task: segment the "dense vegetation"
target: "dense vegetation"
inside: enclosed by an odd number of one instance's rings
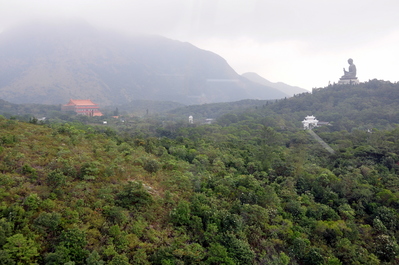
[[[399,111],[398,107],[399,97],[399,83],[393,83],[385,81],[371,80],[356,86],[340,85],[333,85],[326,88],[315,89],[312,94],[301,94],[289,99],[279,101],[279,104],[275,104],[271,107],[276,114],[282,115],[292,121],[302,120],[304,116],[313,114],[323,121],[333,122],[334,126],[330,129],[337,131],[344,130],[351,131],[354,129],[370,129],[374,128],[385,129],[393,129],[395,124],[399,124]]]
[[[92,127],[81,123],[34,124],[1,117],[0,125],[0,264],[286,264],[398,264],[399,214],[399,130],[394,100],[399,91],[396,84],[371,81],[355,87],[347,86],[332,86],[319,91],[221,116],[214,125],[200,125],[161,121],[154,118],[138,119],[133,123],[113,128],[105,126]],[[307,113],[332,122],[333,126],[321,127],[314,130],[336,151],[332,156],[302,130],[300,122]],[[371,120],[370,113],[383,104],[392,107],[390,117],[384,108]],[[364,104],[368,94],[372,103],[358,111],[360,105]],[[363,99],[360,103],[347,95],[352,93]],[[369,114],[370,119],[363,119],[364,112]],[[326,96],[326,101],[318,104]]]

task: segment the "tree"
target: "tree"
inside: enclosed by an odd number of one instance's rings
[[[128,258],[123,254],[117,254],[112,258],[111,262],[107,263],[110,265],[130,265]]]
[[[64,264],[70,261],[69,251],[66,247],[62,245],[58,245],[55,249],[56,249],[55,252],[49,253],[47,253],[44,259],[46,265],[55,265]]]
[[[188,202],[184,201],[180,201],[176,208],[173,209],[171,213],[171,221],[176,225],[188,225],[190,221],[190,206]]]
[[[50,213],[42,212],[33,222],[35,227],[42,233],[44,233],[55,232],[61,221],[61,214],[54,212]]]
[[[123,191],[117,194],[116,199],[116,204],[127,209],[131,209],[138,208],[149,205],[153,202],[152,196],[151,195],[143,185],[141,182],[129,182],[128,184],[124,186]]]
[[[31,194],[25,198],[24,203],[24,207],[25,205],[28,209],[29,210],[36,210],[39,206],[41,202],[41,198],[35,193],[33,193]]]
[[[97,251],[93,250],[95,251],[91,252],[86,260],[86,264],[89,265],[104,265],[105,263],[101,258]]]
[[[55,189],[59,188],[65,185],[66,183],[66,176],[59,170],[55,170],[51,172],[50,172],[47,177],[47,184],[51,187]]]
[[[16,234],[8,238],[7,237],[7,242],[4,246],[3,249],[11,258],[14,261],[18,264],[30,264],[35,262],[37,256],[39,255],[37,247],[33,240],[25,238],[22,234]]]
[[[9,254],[9,253],[4,250],[0,250],[0,264],[3,265],[15,265],[15,261],[13,260]]]
[[[208,257],[206,261],[206,264],[214,265],[218,264],[219,265],[234,265],[235,263],[231,257],[229,257],[228,253],[225,247],[217,243],[211,243],[208,249]]]
[[[7,239],[10,235],[11,237],[12,229],[12,224],[8,223],[5,218],[1,218],[3,219],[0,219],[0,247],[2,247],[7,241]]]
[[[77,228],[72,228],[66,230],[62,232],[60,237],[61,241],[60,245],[64,246],[68,249],[69,253],[68,253],[72,261],[75,261],[80,263],[84,261],[86,258],[88,254],[88,252],[85,248],[87,244],[86,237],[86,233]]]

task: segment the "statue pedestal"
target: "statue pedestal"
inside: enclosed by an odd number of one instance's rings
[[[338,84],[347,84],[354,85],[359,84],[359,82],[358,78],[343,79],[341,78],[338,82]]]

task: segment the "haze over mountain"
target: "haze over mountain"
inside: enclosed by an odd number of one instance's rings
[[[261,84],[265,86],[274,88],[279,90],[284,93],[290,95],[288,96],[293,96],[293,95],[302,93],[309,92],[308,90],[295,86],[291,86],[287,84],[280,82],[275,83],[268,80],[264,78],[256,73],[250,72],[248,72],[241,75],[242,76],[253,82]]]
[[[66,102],[71,98],[88,98],[100,104],[121,104],[136,100],[166,100],[189,104],[236,101],[243,99],[275,99],[287,96],[279,90],[252,82],[236,73],[223,58],[211,52],[200,49],[190,44],[157,36],[127,36],[114,32],[97,29],[82,21],[60,21],[55,23],[37,22],[10,29],[0,34],[0,91],[2,99],[16,103],[30,103],[61,104]]]

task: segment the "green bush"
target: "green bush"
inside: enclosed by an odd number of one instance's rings
[[[141,182],[130,182],[124,186],[123,191],[119,192],[116,197],[116,204],[127,209],[138,209],[144,206],[146,206],[150,205],[153,201],[152,195],[151,195]]]
[[[47,177],[47,184],[51,187],[55,189],[59,188],[65,185],[66,183],[66,176],[59,170],[55,170],[51,172],[50,172]]]
[[[144,162],[143,168],[148,172],[150,173],[154,173],[158,171],[161,167],[159,162],[157,160],[153,159],[146,159]]]
[[[3,246],[3,250],[9,255],[12,260],[18,264],[30,264],[35,263],[35,261],[39,255],[38,248],[34,241],[31,239],[27,239],[24,235],[20,234],[15,234],[7,239],[7,243]]]

